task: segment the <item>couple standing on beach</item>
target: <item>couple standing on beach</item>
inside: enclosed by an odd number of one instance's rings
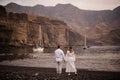
[[[77,71],[74,63],[75,61],[75,56],[73,48],[71,47],[68,48],[66,55],[64,53],[62,49],[61,50],[59,45],[58,47],[59,48],[55,50],[55,56],[57,65],[56,68],[57,73],[60,74],[62,73],[62,63],[63,61],[66,62],[66,74],[67,72],[69,76],[71,72],[75,72],[73,73],[77,74]]]

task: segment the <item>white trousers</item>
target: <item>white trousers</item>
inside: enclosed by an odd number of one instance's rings
[[[62,72],[62,62],[60,61],[61,62],[57,62],[56,70],[58,74],[61,74]]]

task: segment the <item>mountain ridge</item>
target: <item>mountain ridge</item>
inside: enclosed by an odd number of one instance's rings
[[[86,10],[80,9],[74,6],[75,5],[67,4],[59,4],[53,7],[49,7],[38,5],[35,7],[34,6],[32,7],[26,6],[28,7],[24,6],[14,7],[14,8],[10,6],[6,5],[5,7],[9,13],[10,12],[25,13],[35,15],[44,16],[49,17],[56,18],[63,21],[69,25],[71,29],[72,29],[81,35],[85,36],[84,35],[85,32],[90,32],[87,34],[87,38],[92,39],[96,41],[98,41],[102,43],[103,45],[111,41],[111,38],[110,38],[107,40],[106,41],[106,37],[111,37],[107,35],[110,34],[111,31],[116,29],[120,29],[120,8],[119,6],[116,8],[112,10],[102,10],[98,11],[92,10]]]

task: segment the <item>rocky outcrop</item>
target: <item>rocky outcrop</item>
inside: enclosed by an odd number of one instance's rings
[[[29,27],[29,32],[28,30],[29,36],[30,37],[32,37],[27,39],[31,39],[27,41],[33,41],[33,42],[36,46],[39,45],[37,46],[52,47],[56,47],[57,45],[61,45],[65,46],[68,45],[68,42],[66,38],[67,38],[67,34],[66,36],[67,32],[66,31],[68,30],[66,26],[67,26],[64,22],[57,20],[53,20],[48,18],[42,17],[38,16],[40,17],[37,17],[32,20],[31,21]],[[28,16],[30,17],[29,19],[33,18],[35,16]]]
[[[6,9],[1,6],[0,5],[0,9],[1,13],[0,11],[0,17],[3,18],[1,17],[6,17],[7,15]]]
[[[0,41],[1,46],[4,45],[21,47],[28,46],[32,46],[39,47],[37,46],[48,47],[56,47],[58,45],[67,46],[73,43],[73,45],[82,45],[84,44],[80,43],[82,39],[82,36],[73,31],[68,28],[67,24],[62,21],[56,19],[48,18],[40,16],[28,15],[24,13],[11,13],[13,12],[8,13],[6,12],[4,7],[0,6],[0,15],[4,15],[4,16],[0,16]],[[78,36],[79,38],[81,40],[78,40]],[[68,35],[71,34],[72,32],[72,35]],[[3,18],[2,20],[1,17]]]
[[[0,35],[1,40],[1,44],[6,43],[4,44],[9,45],[20,46],[27,43],[27,26],[28,18],[27,14],[23,14],[13,13],[7,13],[5,10],[0,12],[2,15],[2,13],[6,13],[6,16],[1,16],[0,18],[2,17],[5,19],[0,19],[0,32],[1,36]],[[3,8],[1,7],[1,9],[5,9]]]
[[[50,47],[56,47],[58,45],[64,46],[64,47],[72,44],[73,45],[83,45],[83,43],[80,43],[82,39],[83,42],[83,40],[82,36],[77,33],[73,31],[68,28],[67,24],[62,21],[54,19],[44,17],[40,16],[39,17],[37,16],[38,17],[33,16],[29,16],[30,26],[29,24],[29,29],[28,33],[30,33],[29,36],[29,38],[27,39],[31,39],[33,40],[27,40],[29,41],[33,41],[34,44],[39,44],[39,46]],[[73,35],[70,35],[70,33],[73,33]],[[79,38],[79,39],[77,38],[78,36]],[[74,38],[73,39],[73,40],[70,39]],[[37,34],[39,35],[36,35]]]
[[[118,43],[120,42],[120,29],[116,29],[111,31],[108,35],[112,43],[113,42],[112,44],[117,45],[119,46],[119,44]],[[114,42],[113,41],[114,41]]]

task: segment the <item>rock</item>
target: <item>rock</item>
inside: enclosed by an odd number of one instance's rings
[[[5,18],[5,20],[1,20],[0,18],[0,24],[3,24],[1,25],[0,26],[0,33],[4,35],[0,35],[1,40],[0,44],[7,45],[9,45],[17,47],[34,46],[32,47],[38,48],[39,46],[44,47],[56,47],[58,45],[65,46],[63,47],[70,45],[71,42],[73,46],[74,45],[83,45],[83,43],[79,43],[83,40],[81,35],[78,34],[69,28],[66,23],[57,19],[48,18],[40,16],[26,15],[28,14],[20,13],[11,13],[13,12],[7,13],[8,15],[8,16],[3,18]],[[3,13],[5,11],[4,7],[3,9]],[[70,34],[71,32],[72,34],[72,35]]]
[[[0,19],[2,17],[6,17],[7,15],[6,9],[2,6],[0,4]]]

